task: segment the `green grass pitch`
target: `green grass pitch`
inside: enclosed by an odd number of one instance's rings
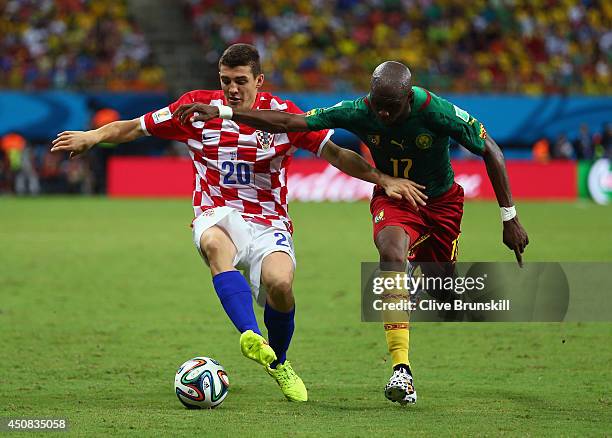
[[[367,204],[292,204],[298,265],[294,287],[297,300],[297,327],[289,357],[307,385],[311,400],[305,404],[289,404],[266,372],[240,355],[237,335],[222,310],[210,283],[210,276],[191,243],[189,200],[116,200],[89,198],[54,198],[28,199],[0,198],[0,398],[0,417],[66,417],[72,433],[85,436],[108,434],[143,436],[309,436],[506,435],[608,435],[612,430],[611,402],[612,324],[464,324],[416,323],[411,333],[411,356],[420,403],[409,409],[386,402],[382,390],[390,371],[382,326],[359,321],[359,261],[376,261]],[[519,203],[519,214],[531,237],[525,260],[612,261],[612,208],[585,203],[524,203]],[[172,392],[176,366],[197,354],[217,358],[229,372],[231,391],[223,406],[212,411],[187,411]],[[473,202],[466,204],[460,259],[513,261],[513,254],[502,246],[498,208],[493,203]]]

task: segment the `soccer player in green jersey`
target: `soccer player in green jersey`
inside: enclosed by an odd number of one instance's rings
[[[443,270],[442,275],[453,275],[463,210],[463,189],[455,182],[449,154],[450,138],[454,139],[472,152],[483,157],[501,212],[503,227],[503,241],[515,254],[518,262],[522,267],[522,254],[528,243],[528,236],[518,219],[512,199],[503,155],[499,147],[479,121],[462,109],[426,90],[412,85],[411,73],[407,67],[399,62],[387,61],[378,66],[373,73],[369,95],[350,101],[343,101],[332,107],[312,110],[302,115],[273,111],[235,109],[192,103],[178,108],[174,115],[182,121],[205,121],[219,117],[247,124],[270,133],[319,130],[331,128],[342,128],[353,132],[368,146],[377,168],[384,173],[392,176],[407,178],[426,187],[427,203],[420,199],[418,208],[405,202],[390,199],[379,187],[375,187],[371,203],[375,244],[379,252],[382,276],[394,277],[406,271],[406,260]],[[408,355],[409,343],[408,318],[402,321],[391,320],[383,313],[386,338],[393,365],[393,375],[384,390],[388,400],[404,404],[417,402]],[[382,300],[393,301],[406,296],[406,290],[386,290]],[[425,275],[440,275],[440,271],[429,272]]]

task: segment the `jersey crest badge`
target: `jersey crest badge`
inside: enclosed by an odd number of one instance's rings
[[[367,142],[371,145],[375,147],[381,146],[380,145],[380,135],[367,135]]]
[[[383,220],[384,220],[384,209],[378,212],[374,218],[374,223],[377,224]]]
[[[264,151],[265,151],[269,150],[273,143],[274,139],[274,135],[263,131],[257,130],[256,133],[256,137],[259,144]]]
[[[417,135],[415,142],[417,148],[422,149],[420,150],[425,150],[431,147],[433,142],[433,138],[430,134],[424,133]]]

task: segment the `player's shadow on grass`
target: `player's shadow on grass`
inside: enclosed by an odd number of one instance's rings
[[[525,406],[529,406],[533,408],[552,409],[555,407],[551,404],[555,401],[553,398],[544,398],[531,393],[507,390],[500,389],[502,390],[479,390],[478,394],[473,396],[476,398],[488,400],[492,402],[497,401],[509,401]]]
[[[383,398],[379,401],[366,400],[359,400],[344,398],[331,400],[330,399],[320,400],[309,400],[307,404],[311,404],[314,409],[329,412],[368,412],[368,415],[379,411],[382,413],[388,413],[390,407],[396,407],[399,409],[407,409],[411,410],[418,409],[418,405],[412,406],[402,406],[398,404],[393,404]]]

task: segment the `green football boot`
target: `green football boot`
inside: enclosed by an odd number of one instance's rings
[[[273,369],[268,366],[266,368],[268,374],[274,378],[280,387],[282,392],[289,401],[298,402],[305,402],[308,398],[307,390],[301,378],[294,371],[289,361],[285,361],[283,364],[279,364],[276,368]]]
[[[262,336],[250,330],[248,330],[240,335],[240,344],[243,355],[266,367],[278,358],[273,350]]]

